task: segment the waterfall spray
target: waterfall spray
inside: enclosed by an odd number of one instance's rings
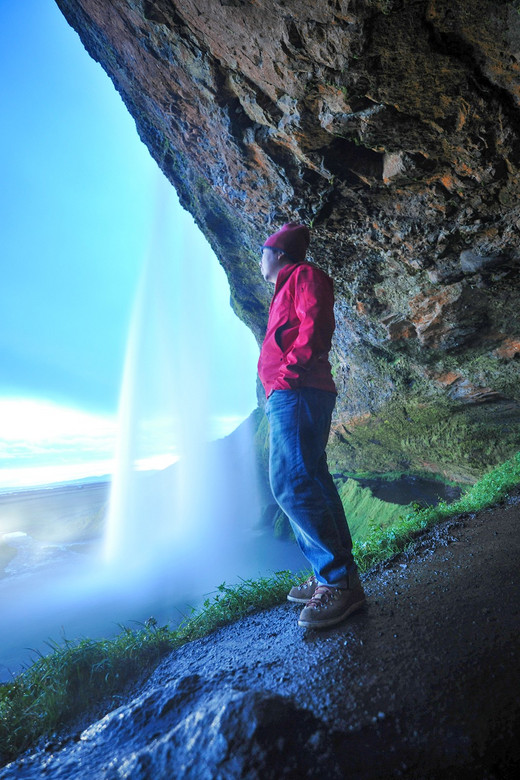
[[[171,587],[198,588],[203,581],[212,589],[219,581],[236,579],[248,562],[244,543],[258,517],[253,445],[225,462],[208,445],[211,422],[211,390],[216,380],[211,368],[218,340],[218,313],[212,300],[212,272],[207,260],[186,239],[189,216],[171,226],[162,212],[142,277],[129,336],[120,403],[117,461],[112,488],[105,543],[105,559],[112,570],[125,579],[136,577],[165,585],[162,573],[167,572]],[[137,464],[151,457],[169,457],[178,462],[154,476],[138,471]]]
[[[152,615],[162,623],[179,621],[189,605],[196,606],[222,582],[228,583],[289,567],[298,570],[305,564],[295,544],[275,542],[271,528],[260,533],[253,440],[247,421],[223,441],[207,444],[220,403],[238,389],[229,387],[230,360],[240,361],[244,382],[254,382],[254,372],[243,371],[246,342],[234,346],[223,338],[219,322],[230,313],[219,311],[213,297],[217,273],[222,274],[202,238],[198,237],[188,214],[171,217],[171,189],[161,192],[155,236],[141,278],[130,329],[120,400],[117,459],[101,556],[80,554],[71,545],[60,550],[60,564],[44,565],[17,578],[0,580],[0,601],[4,631],[0,672],[5,677],[32,658],[27,646],[46,653],[48,639],[109,636],[118,632],[121,625],[143,621]],[[149,470],[158,462],[171,464],[159,472]]]

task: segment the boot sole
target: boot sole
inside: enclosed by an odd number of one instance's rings
[[[307,598],[300,598],[287,595],[287,600],[294,603],[303,604],[307,604],[310,599],[313,596],[311,596]]]
[[[338,624],[344,620],[354,612],[366,605],[366,598],[352,605],[342,614],[333,618],[318,621],[306,620],[298,620],[298,624],[300,627],[317,629],[329,627]]]

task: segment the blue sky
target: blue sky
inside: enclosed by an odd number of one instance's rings
[[[107,462],[112,446],[130,323],[146,262],[153,265],[157,254],[164,256],[151,274],[166,273],[167,283],[154,282],[173,294],[163,302],[169,335],[179,330],[180,302],[190,301],[182,316],[198,323],[196,336],[210,351],[187,369],[193,383],[210,385],[208,413],[215,421],[214,432],[223,433],[255,407],[255,368],[257,349],[253,337],[230,310],[227,280],[216,259],[189,216],[179,206],[173,189],[166,181],[137,135],[134,122],[105,72],[86,53],[76,33],[68,25],[52,0],[0,1],[0,46],[1,86],[0,145],[2,180],[0,191],[1,254],[0,321],[0,467],[6,486],[19,468],[69,468],[68,475],[85,462]],[[148,347],[147,368],[161,385],[169,352],[151,353]],[[209,279],[210,290],[200,295],[194,291],[200,278]],[[149,327],[148,345],[161,340]],[[152,387],[147,403],[149,412],[155,397]],[[99,432],[99,448],[90,435],[95,430]]]

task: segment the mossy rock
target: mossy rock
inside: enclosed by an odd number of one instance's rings
[[[458,483],[473,483],[494,466],[508,459],[517,451],[520,438],[520,407],[515,403],[491,403],[468,405],[456,404],[443,399],[404,404],[393,401],[377,413],[357,421],[337,424],[329,445],[329,461],[333,470],[340,473],[365,471],[375,473],[398,471],[409,473],[433,473]]]

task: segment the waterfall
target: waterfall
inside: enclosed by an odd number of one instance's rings
[[[244,571],[245,553],[240,544],[250,532],[259,514],[252,439],[249,448],[241,446],[240,458],[232,453],[227,459],[218,456],[208,442],[213,421],[212,392],[218,382],[226,381],[219,364],[220,318],[214,296],[216,262],[189,237],[195,233],[189,215],[183,212],[173,220],[160,208],[154,236],[141,278],[130,328],[120,399],[118,445],[104,546],[106,563],[121,578],[141,577],[149,582],[160,579],[161,571],[168,571],[173,588],[179,580],[185,588],[206,582],[209,588]],[[173,464],[154,476],[138,469],[152,458]]]
[[[255,376],[252,336],[243,328],[244,336],[234,336],[223,321],[234,314],[215,299],[215,290],[222,282],[223,273],[188,214],[172,203],[172,188],[164,181],[160,192],[155,229],[141,277],[129,331],[120,398],[116,465],[100,555],[79,553],[73,544],[59,548],[59,557],[15,577],[0,580],[0,601],[4,630],[0,675],[4,679],[33,657],[34,651],[48,652],[47,639],[111,636],[123,625],[139,624],[152,615],[161,623],[174,624],[215,590],[222,581],[229,584],[285,568],[303,569],[302,557],[295,544],[276,542],[271,529],[257,530],[259,515],[253,437],[247,421],[228,437],[208,444],[219,433],[218,416],[232,414],[248,382],[253,383],[249,397],[254,398]],[[158,464],[167,468],[151,470]]]

